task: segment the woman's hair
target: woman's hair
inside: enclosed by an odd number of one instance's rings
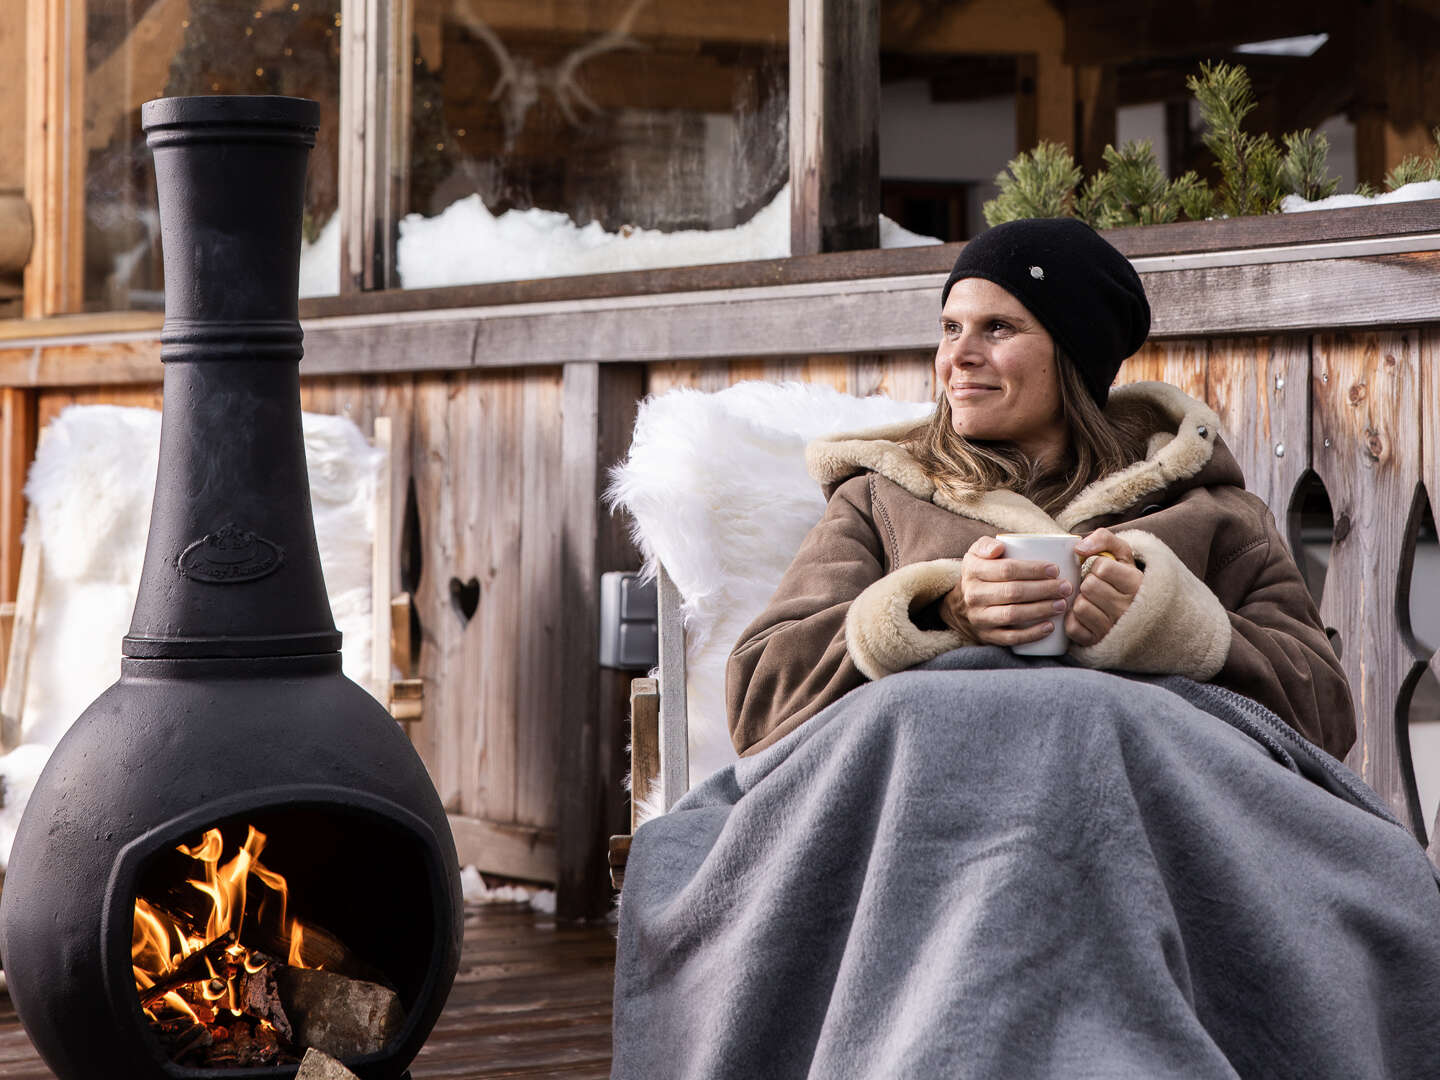
[[[940,392],[936,410],[928,423],[915,431],[903,442],[939,489],[1007,489],[1020,493],[1050,514],[1066,506],[1086,485],[1144,458],[1150,435],[1166,426],[1167,417],[1154,405],[1133,399],[1112,401],[1104,412],[1086,388],[1076,367],[1057,345],[1056,352],[1062,417],[1068,433],[1068,448],[1059,460],[1034,464],[1011,442],[970,440],[954,431],[948,395]]]

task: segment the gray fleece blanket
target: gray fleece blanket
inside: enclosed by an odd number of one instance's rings
[[[779,744],[716,774],[635,834],[624,885],[615,986],[613,1079],[634,1080],[709,1078],[1278,1078],[1354,1080],[1440,1076],[1440,888],[1424,852],[1359,779],[1247,698],[1179,678],[1144,680],[1012,657],[1005,649],[967,648],[856,690]]]

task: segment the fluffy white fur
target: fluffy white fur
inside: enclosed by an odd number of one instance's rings
[[[120,675],[120,641],[128,629],[138,584],[154,490],[161,416],[155,410],[99,405],[67,408],[44,432],[25,489],[32,508],[25,543],[42,545],[43,572],[27,676],[21,747],[0,758],[6,797],[0,815],[0,859],[6,858],[30,787],[54,745],[84,708]],[[318,541],[333,613],[343,638],[343,666],[347,675],[366,686],[370,678],[371,547],[375,527],[373,494],[383,459],[351,421],[342,417],[304,414],[303,426]]]
[[[763,609],[807,532],[821,517],[825,503],[819,486],[806,472],[805,443],[833,432],[916,420],[931,410],[931,404],[898,402],[883,397],[857,398],[817,384],[748,382],[714,393],[683,389],[645,400],[640,408],[628,457],[613,473],[608,499],[632,515],[632,533],[653,575],[657,561],[664,564],[682,595],[687,631],[687,698],[690,740],[690,774],[693,782],[736,759],[725,722],[724,662],[741,631]]]

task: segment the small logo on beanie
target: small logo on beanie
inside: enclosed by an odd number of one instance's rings
[[[1042,281],[1045,275],[1043,268],[1037,265],[1032,265],[1029,269],[1030,276],[1035,279]]]

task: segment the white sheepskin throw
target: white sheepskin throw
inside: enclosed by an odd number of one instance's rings
[[[5,785],[4,807],[0,811],[0,860],[6,859],[28,793],[52,749],[76,717],[120,675],[121,640],[129,628],[142,566],[156,475],[161,416],[156,410],[100,405],[68,407],[44,431],[25,487],[31,508],[25,542],[41,545],[43,570],[32,640],[21,725],[23,745],[0,758],[0,777]],[[333,614],[343,637],[342,662],[345,673],[363,686],[370,684],[371,550],[374,531],[374,493],[384,454],[372,447],[352,421],[342,417],[306,413],[302,419],[318,543]]]
[[[808,531],[823,516],[823,492],[806,471],[803,447],[814,437],[922,417],[933,406],[880,397],[856,398],[825,386],[797,383],[744,382],[713,394],[682,388],[641,403],[628,458],[613,471],[607,499],[631,515],[632,534],[645,560],[645,574],[653,576],[662,563],[680,591],[686,628],[687,702],[691,784],[736,759],[727,728],[723,687],[726,658],[742,630],[765,606]]]

